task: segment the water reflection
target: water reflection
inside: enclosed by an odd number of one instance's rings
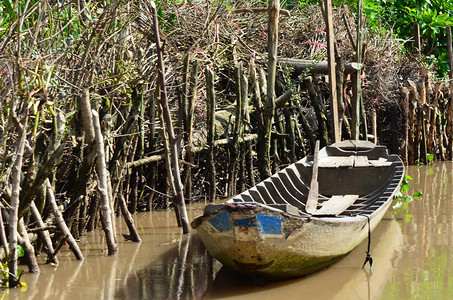
[[[383,294],[383,299],[453,299],[453,279],[451,275],[452,271],[453,240],[453,165],[450,161],[446,163],[439,163],[434,166],[410,167],[407,172],[414,179],[410,183],[410,193],[418,190],[422,192],[423,196],[409,204],[407,211],[403,211],[397,216],[401,218],[404,237],[404,245],[403,258],[397,272],[394,273]]]
[[[19,290],[3,291],[3,299],[84,299],[276,299],[412,299],[453,299],[452,257],[453,253],[453,163],[439,163],[431,167],[408,167],[408,173],[414,180],[410,182],[410,194],[419,189],[425,194],[407,205],[407,209],[399,209],[396,215],[390,212],[372,234],[371,252],[376,266],[371,276],[361,268],[366,255],[366,241],[346,257],[326,270],[305,278],[278,282],[267,282],[264,287],[254,286],[252,281],[224,268],[209,256],[196,234],[185,236],[176,228],[172,211],[136,214],[136,225],[144,242],[140,245],[122,240],[118,255],[114,257],[106,256],[103,233],[99,231],[91,233],[79,243],[86,260],[82,263],[75,260],[69,249],[63,249],[59,256],[60,266],[56,268],[44,264],[41,257],[41,275],[26,274],[22,279],[29,285],[25,293]],[[191,206],[188,214],[191,219],[201,213],[200,207]],[[127,233],[127,227],[119,220],[117,227],[119,233]]]
[[[177,246],[161,256],[158,261],[154,262],[148,267],[130,274],[123,288],[117,291],[116,296],[117,299],[201,299],[212,282],[214,274],[213,267],[213,260],[208,254],[200,239],[196,234],[188,237]]]

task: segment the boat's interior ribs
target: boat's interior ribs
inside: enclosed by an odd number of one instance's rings
[[[255,202],[270,205],[288,205],[296,207],[305,216],[305,207],[309,188],[303,180],[302,174],[306,174],[310,167],[306,163],[299,161],[275,174],[248,190],[232,198],[233,202]],[[359,198],[338,216],[370,215],[389,198],[404,175],[404,167],[400,160],[389,157],[383,162],[377,161],[373,164],[363,165],[354,167],[364,168],[368,167],[373,168],[393,168],[392,176],[378,188],[365,195],[359,195]],[[318,209],[322,207],[323,203],[329,199],[331,195],[325,195],[319,194],[318,205]],[[381,154],[382,149],[374,150],[374,155]],[[343,154],[348,151],[341,151],[336,154]],[[365,159],[360,160],[365,164]]]

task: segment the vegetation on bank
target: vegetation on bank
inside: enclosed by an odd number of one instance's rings
[[[130,232],[122,235],[128,240],[140,241],[131,214],[141,210],[173,207],[178,212],[176,221],[184,226],[184,203],[230,196],[243,190],[271,173],[311,152],[317,139],[326,144],[332,141],[328,84],[326,78],[326,26],[320,7],[302,2],[283,1],[278,20],[278,42],[269,38],[269,17],[263,1],[159,1],[155,9],[152,1],[4,1],[0,14],[0,194],[1,200],[0,239],[3,258],[9,257],[10,286],[17,285],[17,242],[24,250],[24,259],[31,272],[40,272],[34,253],[45,251],[49,263],[58,264],[57,253],[67,243],[78,260],[84,258],[77,244],[78,237],[100,225],[105,232],[109,255],[117,251],[117,239],[112,214],[121,215],[128,221]],[[422,161],[433,153],[440,159],[451,158],[451,100],[446,82],[437,80],[419,53],[412,53],[405,41],[396,39],[392,31],[380,30],[373,18],[372,1],[364,1],[372,26],[362,27],[360,71],[357,79],[356,32],[356,6],[335,6],[334,13],[339,108],[342,138],[351,138],[354,96],[362,94],[360,107],[361,139],[371,138],[389,146],[392,152],[401,153],[409,162]],[[268,48],[277,44],[275,88],[268,89],[270,84]],[[361,94],[354,85],[359,78]],[[427,38],[425,50],[433,45]]]

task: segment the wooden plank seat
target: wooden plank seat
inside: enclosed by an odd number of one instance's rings
[[[318,209],[311,215],[316,216],[338,216],[353,204],[359,197],[359,195],[335,195],[328,199],[327,201],[323,202],[321,208]]]

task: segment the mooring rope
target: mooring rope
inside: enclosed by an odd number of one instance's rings
[[[362,267],[364,269],[367,263],[367,261],[370,265],[370,270],[373,271],[373,260],[371,256],[371,248],[370,250],[371,242],[371,235],[370,220],[369,216],[365,215],[366,219],[367,217],[368,225],[368,248],[366,252],[367,254],[365,261]]]

